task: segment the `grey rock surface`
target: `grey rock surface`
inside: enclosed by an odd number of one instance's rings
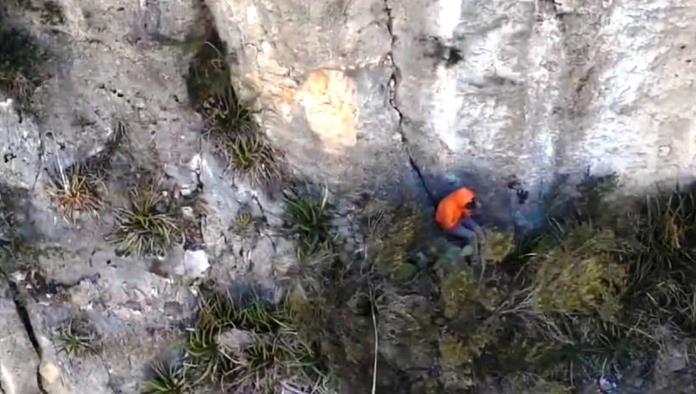
[[[694,177],[694,111],[687,98],[694,94],[694,49],[687,37],[696,30],[696,6],[691,1],[467,1],[457,0],[419,1],[339,0],[310,5],[297,1],[246,0],[233,4],[219,0],[207,0],[225,41],[236,55],[233,63],[244,86],[259,96],[269,133],[288,147],[294,162],[310,172],[315,160],[326,164],[319,170],[334,182],[364,185],[355,179],[371,178],[378,185],[391,185],[394,175],[406,180],[409,159],[435,198],[463,183],[477,188],[488,205],[484,214],[492,223],[531,225],[539,218],[539,195],[563,174],[619,172],[627,193]],[[320,115],[313,111],[312,99],[336,102],[354,95],[355,117],[336,115],[338,103]],[[520,180],[531,194],[525,206],[518,206],[506,187],[512,179]],[[355,86],[355,93],[347,93],[339,78],[315,78],[321,70],[341,71]],[[356,139],[340,140],[337,129],[355,130]],[[333,152],[329,159],[314,153],[320,146]],[[336,126],[327,131],[320,126],[322,116]],[[324,143],[311,143],[310,135]]]
[[[0,283],[0,293],[3,297],[0,301],[0,338],[0,347],[3,351],[0,357],[0,389],[3,394],[39,394],[40,392],[36,377],[38,372],[40,360],[33,346],[12,299],[6,298],[9,291],[6,284]]]
[[[0,242],[17,236],[31,245],[32,258],[2,260],[0,280],[3,339],[0,345],[3,393],[37,394],[39,384],[49,394],[106,393],[141,393],[147,368],[158,355],[176,346],[196,310],[197,282],[211,278],[226,284],[250,275],[270,288],[275,261],[285,262],[295,254],[279,236],[261,225],[256,231],[259,241],[251,240],[242,247],[259,259],[239,259],[241,243],[230,230],[240,206],[251,206],[261,222],[278,225],[283,209],[281,204],[230,177],[201,136],[202,120],[189,105],[184,77],[192,52],[188,49],[200,23],[199,8],[191,2],[110,2],[83,0],[56,1],[64,12],[65,23],[50,26],[42,23],[40,10],[9,9],[14,21],[30,31],[49,52],[43,83],[34,93],[37,117],[17,115],[15,102],[0,96],[0,150],[6,159],[0,163]],[[137,181],[133,168],[155,172],[175,194],[188,195],[200,187],[210,218],[200,223],[203,242],[187,251],[180,244],[162,259],[119,256],[107,239],[114,225],[113,209],[126,205],[129,190]],[[50,194],[52,173],[100,155],[114,137],[119,120],[129,129],[123,151],[112,158],[113,172],[107,182],[108,196],[98,218],[81,217],[73,222],[62,219]],[[100,339],[100,354],[75,357],[61,349],[59,331],[75,318],[87,321]],[[33,348],[12,300],[17,293],[23,298],[38,349]],[[5,291],[10,280],[16,290]],[[11,216],[13,226],[5,226]]]
[[[484,205],[484,221],[494,224],[532,226],[538,218],[543,193],[562,174],[619,172],[627,194],[661,183],[692,178],[696,170],[695,86],[696,70],[696,4],[689,0],[520,1],[512,0],[237,0],[205,0],[213,21],[228,48],[233,77],[243,99],[254,102],[265,132],[284,153],[290,166],[305,177],[330,185],[335,196],[348,197],[364,192],[405,200],[437,198],[462,183],[479,189]],[[44,81],[35,93],[38,118],[17,115],[13,100],[0,96],[0,200],[21,197],[11,210],[21,236],[35,243],[36,259],[1,266],[6,276],[0,279],[0,393],[38,393],[39,379],[47,393],[139,393],[145,366],[181,333],[195,308],[195,282],[204,278],[229,283],[244,277],[272,288],[296,264],[293,243],[282,235],[283,202],[230,177],[201,135],[202,120],[189,106],[184,77],[206,11],[193,1],[58,0],[65,22],[51,26],[42,23],[40,10],[13,10],[13,18],[29,29],[49,52]],[[124,206],[131,179],[111,179],[108,205],[99,219],[65,223],[48,194],[48,172],[96,156],[113,136],[118,119],[129,126],[128,157],[119,158],[122,167],[137,166],[158,171],[175,190],[185,195],[200,186],[210,212],[200,226],[205,245],[190,251],[180,246],[163,260],[120,257],[105,239],[113,224],[112,208]],[[58,350],[55,331],[76,315],[90,320],[103,341],[103,355],[76,362]],[[27,312],[41,352],[35,350],[12,301],[13,291],[27,296]],[[258,221],[251,236],[233,232],[236,215],[248,209]],[[507,185],[518,179],[531,194],[522,205]],[[384,348],[395,357],[409,352],[395,345]],[[11,230],[0,224],[0,242]],[[422,353],[420,363],[427,364],[431,355]]]

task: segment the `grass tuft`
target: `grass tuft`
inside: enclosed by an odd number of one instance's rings
[[[260,128],[249,105],[239,100],[231,81],[231,74],[225,58],[224,45],[214,30],[208,40],[202,44],[190,64],[187,80],[189,96],[195,108],[203,116],[205,127],[204,133],[210,140],[216,152],[224,158],[229,168],[255,185],[270,186],[282,179],[281,155],[270,143]]]
[[[182,364],[172,361],[157,361],[150,366],[150,371],[151,379],[145,383],[143,394],[185,394],[190,392],[190,384],[184,368]]]
[[[72,222],[81,214],[89,215],[94,217],[98,217],[103,204],[102,198],[98,184],[95,180],[79,168],[70,170],[66,174],[62,174],[56,178],[50,188],[49,193],[57,202],[60,214],[67,221]]]
[[[88,327],[84,321],[72,320],[67,324],[60,328],[56,337],[56,341],[60,352],[64,352],[68,357],[80,356],[99,353],[99,342],[98,337],[94,330]]]
[[[228,165],[254,185],[266,185],[281,179],[281,169],[276,158],[278,154],[259,132],[247,133],[230,132],[229,130],[222,130],[215,131],[211,129],[208,133],[215,148],[226,160]]]
[[[254,229],[256,225],[256,219],[251,211],[245,210],[239,212],[235,218],[234,223],[233,229],[235,233],[242,236],[246,236],[250,234]]]
[[[178,217],[171,212],[171,208],[163,194],[150,188],[134,190],[130,194],[129,206],[125,208],[119,208],[115,210],[116,226],[109,239],[115,244],[119,252],[128,255],[140,256],[157,255],[164,255],[172,245],[183,240],[183,234]]]
[[[330,246],[333,239],[331,217],[328,204],[328,190],[324,189],[320,196],[308,190],[304,191],[294,190],[286,193],[285,198],[287,206],[287,218],[290,228],[296,239],[300,253],[304,255],[309,255],[316,252],[324,247]]]
[[[306,339],[294,328],[288,304],[273,305],[263,300],[253,289],[236,295],[215,290],[206,291],[202,302],[197,325],[189,334],[185,345],[186,374],[194,387],[210,383],[225,388],[269,394],[279,392],[282,384],[291,384],[297,387],[311,386],[315,388],[328,384],[329,379],[314,343]]]

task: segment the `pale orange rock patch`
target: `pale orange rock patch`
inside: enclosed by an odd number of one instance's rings
[[[309,74],[296,95],[296,99],[303,105],[306,119],[312,131],[319,137],[327,151],[336,152],[340,151],[344,148],[354,146],[357,141],[357,134],[356,127],[358,112],[356,101],[356,89],[354,81],[342,71],[336,70],[318,70]]]

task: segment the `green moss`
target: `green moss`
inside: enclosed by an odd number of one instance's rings
[[[450,367],[459,367],[471,362],[473,358],[473,356],[468,350],[466,345],[456,336],[449,334],[445,334],[440,337],[439,346],[441,357],[441,363]]]
[[[420,241],[425,233],[424,225],[429,223],[430,219],[414,206],[403,206],[396,210],[388,213],[383,212],[374,217],[367,217],[367,226],[372,234],[368,239],[368,247],[374,258],[377,268],[385,275],[398,282],[410,280],[418,269],[415,264],[418,263],[416,256],[420,246]]]
[[[619,299],[626,286],[626,276],[625,267],[619,262],[616,251],[620,248],[614,233],[608,230],[597,230],[587,223],[568,230],[566,237],[559,246],[534,259],[533,263],[536,269],[535,290],[537,306],[543,311],[566,313],[580,313],[589,314],[598,313],[603,319],[611,320],[619,310]]]
[[[516,247],[515,237],[513,232],[506,232],[490,230],[491,231],[486,231],[486,243],[485,247],[487,252],[485,256],[487,262],[497,263],[501,262],[515,251]]]
[[[477,314],[483,313],[495,309],[502,299],[503,295],[501,291],[494,286],[487,286],[476,278],[472,269],[467,267],[456,272],[452,272],[446,275],[441,285],[441,297],[444,307],[444,316],[450,319],[460,318],[464,316],[468,316],[473,319],[477,319]]]

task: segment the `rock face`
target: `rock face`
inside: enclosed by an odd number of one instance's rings
[[[412,163],[436,198],[461,182],[478,188],[490,204],[485,216],[497,222],[535,218],[537,192],[546,190],[558,176],[590,170],[594,173],[619,172],[628,191],[652,186],[657,182],[691,178],[696,164],[694,109],[687,98],[693,95],[696,49],[687,39],[696,29],[696,8],[691,1],[477,1],[455,0],[422,1],[340,0],[308,5],[300,1],[247,0],[234,3],[218,0],[207,0],[225,41],[235,54],[236,72],[250,92],[258,95],[270,134],[290,149],[293,162],[310,171],[319,151],[332,150],[334,155],[322,159],[322,173],[343,175],[340,180],[352,182],[357,174],[379,181],[382,175]],[[338,75],[339,69],[356,87],[357,110],[351,118],[348,101],[310,88],[308,105],[306,85],[313,86],[319,75]],[[532,193],[526,207],[517,206],[505,188],[511,179],[519,179]],[[324,120],[334,124],[330,131],[316,125]],[[320,109],[313,103],[318,99],[332,104]],[[322,90],[337,84],[325,77]],[[345,108],[345,115],[337,115],[336,107]],[[356,144],[349,143],[355,132]]]
[[[481,191],[484,222],[534,226],[545,191],[563,174],[618,171],[628,192],[693,176],[696,169],[695,85],[696,71],[696,4],[689,0],[434,0],[236,0],[175,1],[57,0],[61,18],[47,12],[43,1],[28,9],[11,8],[9,18],[30,30],[39,44],[49,52],[40,87],[34,92],[37,117],[17,115],[17,104],[0,92],[0,214],[21,224],[11,229],[0,220],[0,247],[11,230],[32,241],[37,256],[30,261],[3,260],[0,281],[0,393],[35,393],[41,378],[48,393],[139,392],[144,367],[192,315],[196,296],[189,285],[202,277],[228,281],[247,276],[271,286],[294,261],[293,245],[281,235],[283,204],[230,177],[200,134],[202,122],[188,102],[184,74],[208,12],[228,50],[234,81],[242,98],[258,108],[263,129],[297,172],[319,183],[327,183],[335,194],[369,193],[430,203],[459,184],[466,184]],[[172,253],[162,260],[118,256],[105,239],[115,220],[108,212],[98,220],[64,223],[46,190],[50,183],[46,170],[69,166],[99,154],[114,135],[118,119],[129,126],[129,155],[122,164],[155,169],[182,195],[201,186],[210,213],[200,229],[205,246]],[[104,356],[73,364],[57,347],[56,332],[70,318],[88,318],[105,342]],[[264,224],[252,240],[229,234],[237,213],[248,209]],[[7,282],[27,296],[27,310],[40,350],[34,349],[15,309]],[[124,206],[129,182],[126,170],[113,184],[108,208]],[[518,180],[530,194],[521,199],[507,186]]]

